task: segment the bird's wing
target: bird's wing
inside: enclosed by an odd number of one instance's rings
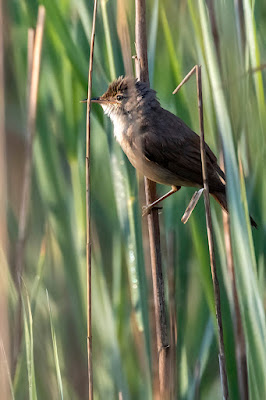
[[[167,117],[169,129],[165,131],[165,125],[163,122],[158,124],[158,121],[147,127],[146,132],[144,129],[140,137],[139,144],[145,157],[150,161],[154,162],[167,169],[185,181],[195,184],[202,185],[202,169],[200,149],[200,137],[194,132],[181,120],[167,111]],[[217,163],[217,159],[206,143],[206,154],[207,168],[211,186],[212,181],[214,186],[220,186],[220,181],[218,174],[224,179],[224,175]]]

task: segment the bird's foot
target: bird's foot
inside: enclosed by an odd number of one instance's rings
[[[151,204],[149,205],[143,206],[142,209],[142,217],[149,215],[151,213],[152,209],[162,209],[163,207],[154,206]]]

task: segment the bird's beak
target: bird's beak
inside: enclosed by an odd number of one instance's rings
[[[100,97],[96,98],[92,98],[91,101],[91,102],[98,103],[103,103],[104,101],[105,100]],[[85,100],[81,100],[80,103],[87,103],[88,99],[83,99]]]
[[[100,97],[96,98],[92,98],[91,101],[91,102],[98,103],[103,103],[105,100]]]
[[[109,103],[109,104],[112,103],[116,103],[116,101],[114,100],[107,99],[100,97],[96,98],[92,98],[91,101],[91,102],[100,104]],[[83,99],[85,100],[81,100],[80,103],[87,103],[87,100],[89,99]]]

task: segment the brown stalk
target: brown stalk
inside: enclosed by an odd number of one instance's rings
[[[230,218],[229,213],[223,212],[223,218],[224,234],[227,266],[231,283],[232,290],[233,306],[233,320],[235,343],[236,348],[235,349],[237,367],[238,383],[239,391],[241,400],[249,400],[248,379],[245,340],[241,316],[236,284],[235,270],[234,266],[232,246],[231,240],[230,225]],[[223,159],[221,164],[223,164]]]
[[[90,136],[91,132],[90,123],[91,96],[92,88],[93,56],[94,54],[95,31],[97,8],[97,0],[94,0],[94,5],[92,29],[90,47],[90,54],[88,78],[88,90],[87,103],[86,126],[86,216],[87,238],[86,246],[87,262],[87,341],[88,363],[88,373],[89,395],[89,400],[93,400],[93,376],[92,353],[92,337],[91,314],[91,214],[90,181]]]
[[[37,101],[41,55],[45,18],[45,10],[44,6],[39,6],[36,29],[35,39],[33,41],[33,30],[29,31],[28,42],[28,104],[26,148],[26,157],[22,190],[22,195],[18,226],[18,238],[16,250],[16,261],[15,265],[16,281],[18,293],[18,307],[15,319],[15,327],[14,344],[12,369],[14,375],[20,349],[22,334],[22,329],[21,316],[22,310],[21,287],[22,276],[24,267],[24,259],[26,240],[26,236],[29,208],[32,172],[33,148],[33,142],[35,134],[36,120]]]
[[[151,261],[149,245],[149,235],[147,221],[145,218],[142,218],[142,238],[144,255],[144,259],[145,269],[147,280],[147,290],[149,322],[150,341],[151,361],[151,370],[152,386],[153,400],[160,400],[160,391],[159,378],[158,363],[157,342],[155,333],[156,331],[155,310],[153,293],[152,276]],[[144,178],[138,172],[138,178],[139,184],[138,188],[139,196],[139,204],[145,204],[145,197]]]
[[[4,21],[2,0],[0,0],[0,189],[0,268],[0,345],[0,365],[2,366],[0,376],[1,399],[8,400],[10,397],[10,392],[8,378],[10,363],[10,351],[8,317],[8,282],[7,269],[5,263],[7,251],[7,235],[6,212],[6,154],[5,121],[5,97],[4,74]]]
[[[176,303],[176,293],[175,270],[175,240],[176,238],[174,230],[170,230],[168,237],[168,275],[169,301],[169,314],[170,336],[170,372],[169,376],[170,398],[173,399],[177,399],[177,388],[178,384],[177,377],[178,376],[177,363],[176,351],[177,345],[177,326]]]
[[[212,225],[210,205],[208,180],[207,176],[206,157],[204,134],[203,111],[202,91],[201,74],[201,66],[195,65],[173,92],[174,95],[188,80],[196,72],[198,104],[200,125],[200,145],[201,149],[202,171],[204,188],[203,188],[205,205],[207,230],[209,250],[213,285],[214,290],[215,308],[218,328],[219,350],[219,360],[221,383],[224,400],[229,399],[227,378],[225,360],[223,334],[222,319],[221,312],[220,291],[216,268],[216,264],[214,250],[213,230]],[[186,224],[202,193],[202,189],[197,192],[195,192],[182,218],[182,222]]]
[[[197,66],[195,65],[191,70],[185,77],[182,81],[176,88],[172,93],[172,94],[176,94],[180,89],[190,78],[196,71]]]
[[[147,216],[148,222],[151,261],[154,299],[156,327],[157,347],[159,366],[159,371],[160,391],[161,399],[167,400],[169,397],[168,374],[169,366],[169,346],[168,333],[166,319],[166,312],[164,288],[161,257],[160,240],[160,230],[159,225],[158,210],[152,209],[151,213]],[[147,48],[146,25],[146,7],[145,0],[135,0],[135,33],[137,60],[136,61],[136,75],[139,80],[149,83]],[[152,203],[156,198],[156,184],[144,177],[145,183],[146,204]]]
[[[239,393],[241,400],[248,400],[249,396],[246,356],[246,351],[244,334],[241,317],[236,285],[234,263],[233,259],[231,238],[230,229],[230,217],[228,213],[223,212],[223,219],[227,266],[231,282],[233,302],[233,317],[236,357]],[[243,53],[245,46],[245,28],[243,6],[242,0],[235,0],[236,17],[238,21],[239,38],[240,52]],[[213,3],[214,2],[209,2],[210,12],[211,17],[210,18],[215,45],[216,52],[219,63],[221,74],[221,63],[220,61],[221,57],[219,43],[219,36]],[[234,85],[238,80],[248,76],[246,74],[255,73],[263,69],[263,64],[256,68],[248,70],[239,76],[227,80],[227,85]],[[224,152],[222,147],[221,150],[222,166],[224,166]]]
[[[29,102],[31,83],[31,79],[32,71],[33,59],[34,45],[35,35],[35,31],[33,28],[29,28],[28,31],[27,51],[27,98]]]
[[[197,88],[198,104],[200,127],[200,145],[201,149],[202,171],[204,189],[204,195],[208,241],[210,258],[211,270],[213,284],[216,316],[218,328],[219,356],[219,361],[221,382],[223,397],[225,400],[229,399],[227,376],[226,368],[224,347],[223,332],[221,309],[220,290],[216,267],[216,263],[214,249],[213,229],[212,224],[210,204],[206,160],[206,156],[204,134],[203,111],[202,91],[201,74],[201,67],[196,65]]]
[[[155,400],[159,400],[160,393],[159,387],[157,349],[156,337],[152,334],[155,330],[155,318],[153,297],[151,279],[151,266],[149,248],[148,228],[147,225],[146,220],[142,219],[142,237],[144,256],[144,261],[147,283],[148,312],[149,316],[150,344],[151,358],[151,371],[153,398]],[[130,36],[127,15],[128,8],[130,3],[123,0],[117,0],[117,31],[121,47],[123,59],[124,69],[127,76],[133,76],[132,59],[130,44]],[[144,179],[136,170],[138,184],[139,204],[144,204],[145,200]],[[135,328],[134,333],[135,342],[138,350],[138,355],[143,354],[143,347],[138,346],[141,338],[139,336],[144,333]],[[142,365],[146,364],[142,361]],[[142,339],[141,344],[144,343]]]

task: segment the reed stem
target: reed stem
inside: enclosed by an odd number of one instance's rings
[[[169,397],[168,373],[169,369],[169,344],[167,324],[164,288],[164,283],[162,269],[160,241],[160,232],[158,212],[154,207],[147,217],[148,221],[148,225],[150,249],[152,273],[155,314],[156,328],[157,346],[159,369],[160,395],[162,399],[167,400]],[[147,51],[146,20],[146,7],[145,0],[135,0],[135,37],[137,57],[136,62],[136,74],[138,79],[149,84],[148,62]],[[146,205],[152,203],[156,198],[156,184],[145,177],[144,179],[145,185]]]
[[[94,0],[94,5],[92,29],[90,47],[90,54],[88,78],[88,90],[87,103],[86,126],[86,196],[86,230],[87,236],[86,246],[87,278],[87,342],[88,364],[88,374],[89,396],[89,400],[93,400],[93,375],[92,352],[92,327],[91,323],[92,317],[91,300],[91,207],[90,184],[90,148],[91,136],[90,115],[91,103],[92,81],[93,61],[95,37],[95,31],[97,8],[97,0]]]
[[[198,105],[200,128],[200,144],[201,150],[202,172],[204,188],[204,197],[206,216],[207,233],[212,277],[214,293],[215,307],[216,316],[218,328],[219,356],[220,375],[223,397],[223,399],[228,400],[229,398],[228,385],[225,358],[224,346],[223,331],[221,308],[220,290],[216,267],[216,264],[214,248],[213,229],[211,215],[208,179],[207,174],[206,157],[204,133],[203,110],[202,90],[201,71],[201,66],[196,66],[197,89]]]

